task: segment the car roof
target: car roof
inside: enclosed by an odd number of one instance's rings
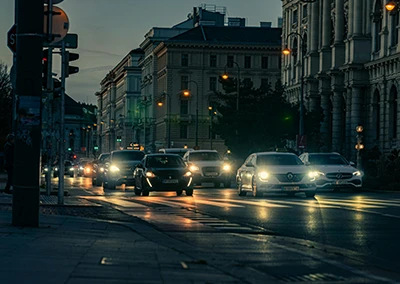
[[[146,157],[159,156],[168,156],[181,157],[180,155],[171,153],[154,153],[150,154],[146,154]]]
[[[139,153],[140,152],[145,153],[143,151],[137,150],[114,150],[110,153],[113,154],[114,153],[129,152],[138,152]]]
[[[312,153],[307,153],[310,155],[317,155],[315,154],[320,155],[341,155],[340,153],[334,152],[314,152]]]
[[[202,153],[207,152],[214,153],[218,153],[218,151],[216,150],[191,150],[187,152],[192,153],[193,153],[204,152]]]
[[[292,155],[297,156],[296,154],[288,152],[281,152],[270,151],[266,152],[257,152],[252,154],[259,155]]]

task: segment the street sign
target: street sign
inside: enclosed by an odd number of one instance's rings
[[[300,149],[306,149],[307,147],[307,136],[305,135],[296,135],[297,144],[297,148]]]
[[[68,33],[64,38],[62,41],[50,43],[46,42],[43,43],[43,46],[46,47],[61,48],[63,41],[65,44],[65,48],[74,49],[76,49],[78,46],[78,35],[76,34],[70,34]]]
[[[52,10],[52,35],[57,35],[50,44],[61,41],[67,34],[69,27],[69,21],[68,17],[64,11],[60,8],[56,6],[54,6]],[[48,32],[47,26],[48,24],[48,17],[50,13],[48,11],[48,6],[44,6],[44,33],[47,34]]]
[[[16,40],[17,26],[14,24],[7,33],[7,45],[9,48],[13,53],[16,53]]]

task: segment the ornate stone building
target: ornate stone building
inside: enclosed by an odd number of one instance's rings
[[[389,152],[392,148],[400,148],[400,131],[398,97],[400,74],[399,15],[398,8],[391,12],[385,10],[385,0],[317,0],[312,3],[305,3],[300,0],[283,0],[283,46],[287,45],[293,51],[291,56],[283,56],[282,80],[286,87],[287,96],[293,101],[297,101],[300,96],[302,69],[304,67],[304,102],[307,110],[318,110],[321,106],[324,116],[321,126],[321,143],[327,148],[344,154],[350,158],[354,158],[356,151],[356,125],[363,125],[363,143],[367,149],[377,146],[383,152]]]

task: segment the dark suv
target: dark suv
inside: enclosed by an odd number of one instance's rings
[[[117,185],[120,185],[124,184],[128,186],[131,186],[135,185],[135,180],[133,174],[135,168],[141,161],[145,155],[143,151],[129,150],[115,150],[117,151],[112,151],[109,160],[106,164],[104,171],[104,178],[103,187],[106,189],[115,189]]]

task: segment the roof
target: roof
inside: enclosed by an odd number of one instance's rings
[[[260,152],[254,153],[252,154],[259,155],[292,155],[297,156],[296,154],[289,152],[279,152],[272,151],[268,152]]]
[[[166,41],[166,43],[192,42],[215,43],[247,44],[281,45],[281,40],[282,28],[256,27],[238,27],[222,26],[224,27],[216,26],[198,26],[189,30]]]

